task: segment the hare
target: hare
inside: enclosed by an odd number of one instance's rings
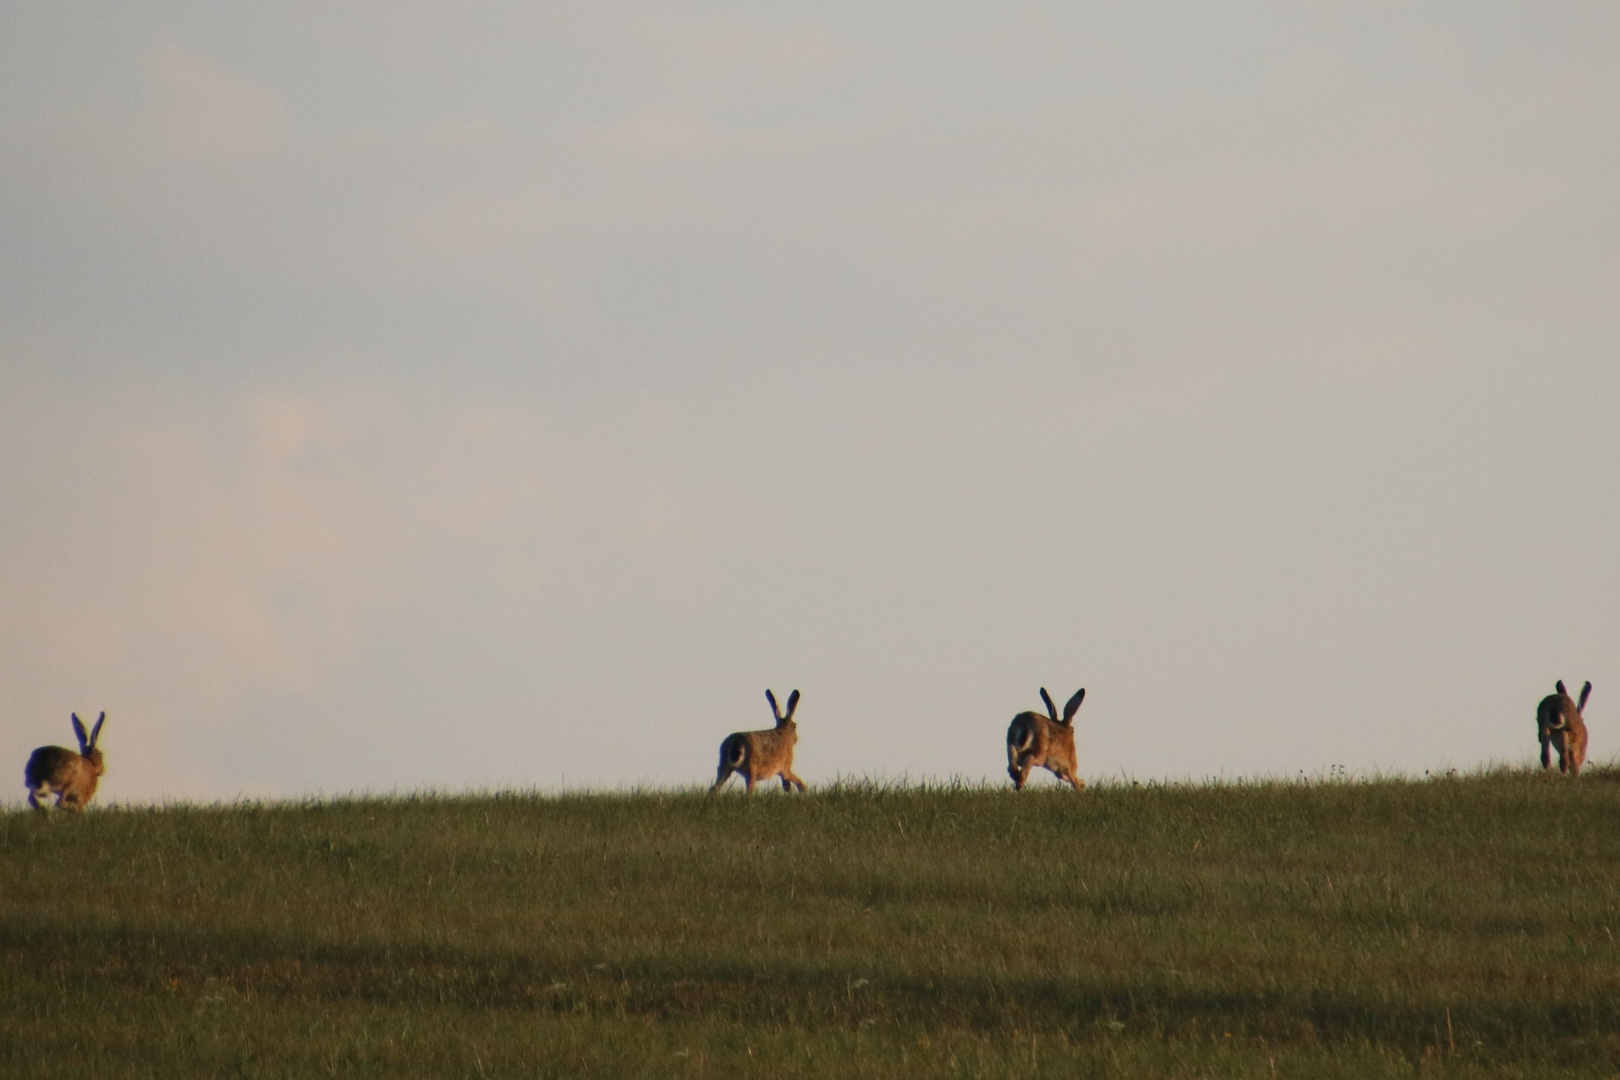
[[[776,719],[775,729],[730,734],[721,744],[717,779],[711,789],[711,794],[719,790],[733,772],[740,773],[745,780],[747,794],[752,794],[756,783],[779,777],[784,791],[790,791],[795,785],[800,792],[806,791],[806,784],[791,771],[797,732],[793,718],[801,693],[796,689],[789,696],[785,715],[779,708],[773,693],[767,688],[766,695]]]
[[[1550,767],[1550,748],[1556,748],[1561,772],[1577,777],[1585,760],[1588,737],[1583,712],[1593,686],[1588,680],[1583,687],[1578,703],[1569,697],[1562,680],[1556,682],[1556,692],[1542,699],[1537,708],[1538,737],[1541,745],[1541,763],[1544,770]]]
[[[25,783],[30,790],[29,804],[40,811],[48,809],[45,803],[52,791],[56,792],[56,807],[80,813],[95,794],[99,779],[105,770],[103,754],[96,744],[106,715],[103,711],[88,737],[82,723],[75,713],[70,717],[80,748],[79,754],[56,745],[37,748],[30,757],[25,768]]]
[[[1072,720],[1083,700],[1086,691],[1083,687],[1067,702],[1060,721],[1055,705],[1044,686],[1039,692],[1047,708],[1049,717],[1029,710],[1014,717],[1007,731],[1008,772],[1018,790],[1023,790],[1032,767],[1044,767],[1078,792],[1085,784],[1076,775],[1077,766]]]

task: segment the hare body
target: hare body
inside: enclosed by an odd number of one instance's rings
[[[1067,702],[1061,720],[1051,699],[1044,687],[1039,690],[1048,711],[1047,717],[1032,711],[1023,712],[1014,717],[1007,731],[1008,772],[1018,791],[1023,789],[1033,768],[1044,767],[1061,781],[1069,783],[1077,793],[1085,785],[1078,777],[1072,720],[1086,694],[1083,687]]]
[[[103,754],[96,744],[105,716],[103,711],[88,736],[76,713],[72,715],[72,723],[80,748],[79,753],[57,746],[40,747],[33,752],[25,767],[25,783],[29,790],[29,803],[36,809],[46,811],[51,793],[56,794],[55,807],[81,813],[95,793],[99,779],[105,770]]]
[[[776,728],[731,734],[721,743],[717,778],[710,793],[718,791],[734,772],[743,776],[748,794],[752,795],[756,783],[779,777],[784,792],[796,787],[801,792],[806,790],[805,784],[791,771],[797,732],[793,718],[800,696],[799,690],[794,690],[789,697],[785,715],[779,708],[772,692],[767,690],[766,695],[776,719]]]
[[[1578,776],[1586,755],[1588,736],[1583,713],[1593,686],[1589,681],[1584,686],[1578,702],[1571,699],[1561,680],[1556,683],[1556,692],[1542,699],[1537,708],[1537,726],[1541,752],[1541,763],[1544,770],[1550,768],[1550,751],[1556,748],[1560,772]]]

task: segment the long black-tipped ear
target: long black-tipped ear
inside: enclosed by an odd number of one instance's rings
[[[795,711],[800,698],[800,691],[796,689],[791,693],[787,703],[786,713],[784,718],[784,722],[792,720]]]
[[[1046,706],[1050,717],[1053,722],[1058,722],[1058,714],[1055,706],[1045,687],[1040,688],[1040,695]]]
[[[92,729],[89,740],[89,745],[92,749],[96,744],[99,737],[99,733],[106,718],[106,714],[103,710],[100,714],[96,723]]]
[[[782,716],[776,700],[771,690],[767,689],[765,693],[772,710],[773,715],[778,722],[782,721]]]
[[[1559,695],[1568,696],[1566,688],[1562,680],[1558,680],[1555,685],[1555,690]]]
[[[1063,716],[1063,723],[1068,724],[1072,719],[1078,710],[1084,698],[1086,691],[1082,687],[1065,705]]]
[[[1586,681],[1578,701],[1577,710],[1583,711],[1592,690],[1592,685],[1590,681]]]

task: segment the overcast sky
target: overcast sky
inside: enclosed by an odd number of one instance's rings
[[[204,799],[388,790],[707,784],[724,734],[769,725],[763,689],[803,690],[797,771],[814,785],[842,774],[997,779],[1012,714],[1088,687],[1076,730],[1083,775],[1095,780],[1407,771],[1530,760],[1539,696],[1591,678],[1592,757],[1620,748],[1620,8],[1610,4],[692,3],[85,4],[22,1],[0,12],[0,747],[18,771],[33,746],[72,741],[67,714],[107,711],[105,800]]]

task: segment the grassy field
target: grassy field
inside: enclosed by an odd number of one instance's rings
[[[1620,1046],[1620,773],[1593,768],[1577,782],[1521,772],[1419,781],[1112,786],[1069,792],[845,786],[798,796],[611,795],[451,797],[93,811],[81,818],[0,812],[0,1075],[26,1077],[1011,1076],[1185,1076],[1334,1077],[1617,1075]]]

